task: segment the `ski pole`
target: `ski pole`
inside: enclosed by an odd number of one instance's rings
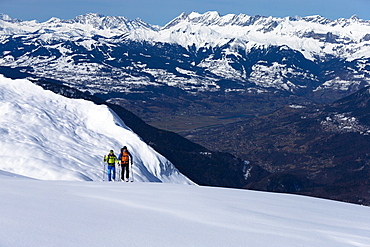
[[[122,169],[121,165],[118,164],[117,170],[118,176],[117,174],[118,178],[117,180],[119,181],[122,181],[121,177],[121,173]]]
[[[103,177],[103,181],[105,181],[106,173],[106,164],[104,161],[104,166]]]
[[[116,165],[114,163],[114,176],[112,175],[114,178],[115,179],[111,179],[115,182],[117,181],[116,173],[117,175],[117,170],[118,170]]]
[[[134,182],[133,169],[132,168],[133,162],[131,162],[131,182]]]
[[[116,179],[115,174],[116,176],[116,167],[114,163],[112,168],[111,175],[111,179],[114,183]]]

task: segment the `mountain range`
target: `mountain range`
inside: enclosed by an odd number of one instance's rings
[[[257,16],[237,15],[219,16],[218,12],[209,12],[202,14],[194,13],[181,15],[162,27],[153,26],[138,19],[130,20],[123,17],[104,16],[97,14],[87,14],[71,20],[62,20],[53,18],[46,22],[26,21],[14,20],[5,15],[1,15],[1,65],[31,67],[36,75],[46,75],[55,79],[62,79],[78,86],[84,80],[90,80],[83,85],[94,93],[106,85],[115,85],[114,92],[134,91],[141,87],[166,85],[188,91],[227,91],[238,90],[242,91],[276,89],[293,93],[321,92],[326,89],[339,90],[358,89],[360,83],[368,83],[368,66],[370,35],[370,21],[364,21],[354,16],[349,19],[340,19],[333,21],[319,16],[278,18]],[[346,65],[341,73],[335,70],[334,64]],[[79,77],[66,77],[62,72],[73,72]],[[230,81],[231,85],[224,85],[223,80]]]
[[[35,76],[54,79],[76,88],[102,97],[123,105],[153,125],[170,130],[177,131],[234,121],[272,111],[293,101],[331,102],[355,92],[369,83],[369,68],[370,22],[353,16],[349,19],[332,20],[319,16],[277,18],[260,16],[232,15],[220,16],[217,12],[193,13],[189,14],[183,13],[163,27],[147,24],[139,19],[129,20],[125,17],[105,16],[91,13],[68,20],[53,18],[45,22],[15,20],[4,14],[0,15],[0,66],[19,67]]]

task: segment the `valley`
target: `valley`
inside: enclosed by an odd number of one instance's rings
[[[174,95],[149,95],[144,93],[139,95],[132,94],[124,95],[123,98],[111,98],[107,101],[120,105],[133,112],[149,124],[159,128],[175,132],[180,134],[197,129],[212,128],[217,126],[249,119],[253,117],[267,114],[276,110],[293,101],[297,103],[306,101],[305,99],[286,94],[280,94],[276,95],[269,93],[262,94],[244,93],[226,93],[222,94],[218,93],[205,93]]]
[[[329,104],[321,105],[314,104],[300,105],[287,105],[272,113],[242,121],[206,129],[200,129],[186,132],[185,137],[212,150],[216,149],[222,151],[231,153],[240,158],[248,160],[253,164],[260,166],[272,174],[257,182],[249,184],[247,188],[278,191],[282,192],[287,191],[301,194],[318,196],[368,205],[370,204],[370,197],[369,193],[370,185],[368,180],[370,171],[370,153],[368,148],[370,144],[370,131],[369,118],[370,106],[369,102],[370,96],[370,88],[364,88],[359,92]]]

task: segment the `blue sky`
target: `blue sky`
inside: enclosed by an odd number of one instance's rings
[[[164,25],[183,12],[190,13],[193,11],[201,13],[209,11],[217,11],[222,15],[231,13],[234,14],[260,15],[277,17],[319,15],[332,19],[344,18],[348,18],[355,14],[361,19],[370,20],[370,0],[186,0],[182,1],[176,0],[0,0],[0,13],[8,14],[13,18],[25,20],[32,20],[45,21],[53,17],[57,17],[61,19],[71,19],[78,15],[89,13],[99,13],[105,15],[124,16],[130,19],[139,18],[151,24]]]

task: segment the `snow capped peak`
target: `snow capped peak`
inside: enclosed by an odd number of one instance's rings
[[[48,34],[40,37],[43,41],[60,39],[69,40],[74,37],[79,38],[88,38],[97,35],[109,38],[115,36],[126,34],[132,31],[132,33],[144,33],[158,30],[158,27],[144,22],[140,19],[130,20],[125,17],[115,16],[106,16],[96,13],[90,13],[78,16],[73,19],[67,20],[63,20],[54,17],[45,22],[40,23],[36,21],[15,21],[6,17],[5,14],[3,17],[4,21],[0,23],[1,33],[10,34],[30,34],[34,33],[43,34]]]
[[[197,12],[192,12],[189,16],[190,21],[194,23],[210,24],[214,23],[218,21],[220,17],[219,13],[216,11],[210,11],[203,14],[195,13]]]
[[[86,13],[88,14],[80,15],[78,16],[73,19],[65,21],[65,22],[72,23],[76,23],[88,25],[91,25],[97,28],[100,28],[102,20],[104,17],[103,15],[96,13]]]
[[[302,20],[306,21],[307,22],[316,23],[324,25],[326,25],[333,21],[329,19],[321,16],[319,15],[313,15],[311,16],[307,16],[302,18]]]
[[[186,13],[184,12],[179,15],[179,16],[175,18],[164,26],[163,29],[168,29],[178,24],[184,20],[189,20],[189,15]]]
[[[23,22],[22,20],[18,19],[14,19],[10,17],[10,16],[6,14],[0,13],[0,21],[3,21],[5,23],[12,23],[17,24]],[[0,28],[2,25],[3,24],[0,24]],[[31,21],[31,22],[35,22],[36,21]],[[28,22],[30,23],[30,21]]]
[[[262,46],[287,46],[294,50],[301,52],[307,59],[313,60],[319,57],[329,55],[352,60],[362,57],[368,57],[370,54],[363,42],[368,42],[370,39],[370,21],[359,20],[356,15],[348,19],[343,19],[333,20],[317,15],[302,17],[297,16],[281,18],[269,16],[250,16],[243,14],[229,14],[221,16],[218,12],[212,11],[201,14],[196,12],[188,14],[183,13],[160,30],[161,34],[152,39],[163,42],[177,43],[185,47],[191,46],[202,47],[206,44],[212,46],[222,46],[230,40],[238,40],[245,43],[245,47]]]
[[[0,13],[0,20],[9,21],[11,21],[13,19],[8,15]]]
[[[51,18],[47,21],[44,23],[60,23],[61,21],[61,19],[54,17]]]
[[[101,19],[105,17],[104,15],[97,13],[86,13],[88,14],[80,15],[78,16],[73,19],[74,20],[77,22],[86,23],[99,19]]]
[[[217,11],[210,11],[203,14],[201,14],[197,12],[193,12],[189,14],[185,13],[180,14],[180,15],[167,24],[162,28],[163,30],[172,28],[177,26],[178,25],[198,25],[205,26],[218,25],[220,21],[221,18]]]
[[[220,16],[220,14],[216,11],[210,11],[203,14],[197,12],[193,12],[189,14],[183,13],[177,17],[165,26],[164,29],[174,26],[182,22],[187,22],[190,24],[199,24],[207,26],[207,25],[211,26],[211,25],[215,26],[234,25],[243,25],[247,22],[250,22],[251,19],[255,20],[260,18],[260,16],[253,17],[243,14],[235,15],[237,14],[229,14],[224,16]]]
[[[355,21],[359,21],[360,20],[358,16],[356,15],[352,15],[350,18],[350,20]]]
[[[342,18],[337,20],[332,20],[319,15],[305,16],[307,17],[294,16],[282,18],[275,17],[269,16],[259,16],[261,15],[250,16],[243,14],[229,14],[222,16],[216,11],[211,11],[201,14],[197,12],[193,12],[189,14],[183,13],[177,17],[165,26],[172,26],[181,22],[182,21],[188,22],[193,24],[212,25],[217,25],[221,26],[226,25],[238,25],[242,26],[259,25],[264,25],[273,22],[280,24],[281,23],[290,23],[290,25],[295,25],[294,22],[306,22],[309,26],[309,23],[333,26],[344,20],[349,23],[360,23],[363,25],[370,26],[370,21],[366,21],[359,19],[357,15],[353,15],[350,19],[346,19]]]
[[[72,24],[76,23],[78,24],[90,26],[95,29],[100,30],[108,30],[106,29],[123,31],[125,32],[130,30],[142,28],[149,29],[156,29],[147,23],[143,22],[142,20],[138,18],[134,20],[130,20],[125,17],[117,16],[105,16],[101,14],[95,13],[89,13],[87,14],[78,16],[71,20],[63,21],[66,23]]]
[[[190,19],[198,18],[203,15],[197,12],[193,12],[195,11],[191,12],[188,16],[186,13],[186,16]],[[185,14],[184,12],[183,14]]]
[[[217,11],[209,11],[202,14],[197,12],[191,12],[190,14],[184,13],[181,14],[166,25],[163,29],[167,29],[183,22],[186,22],[190,24],[200,24],[206,26],[243,26],[245,27],[253,25],[269,25],[274,22],[276,27],[280,24],[286,23],[286,25],[297,26],[298,29],[301,25],[296,22],[301,22],[306,23],[306,25],[318,24],[324,26],[329,26],[343,25],[341,24],[344,20],[347,24],[356,23],[360,23],[363,25],[370,26],[370,21],[366,21],[359,19],[357,15],[353,15],[351,18],[347,19],[342,18],[337,20],[332,20],[319,15],[315,15],[303,17],[297,16],[292,16],[283,18],[268,16],[259,16],[261,15],[250,16],[243,14],[229,14],[221,16]]]

